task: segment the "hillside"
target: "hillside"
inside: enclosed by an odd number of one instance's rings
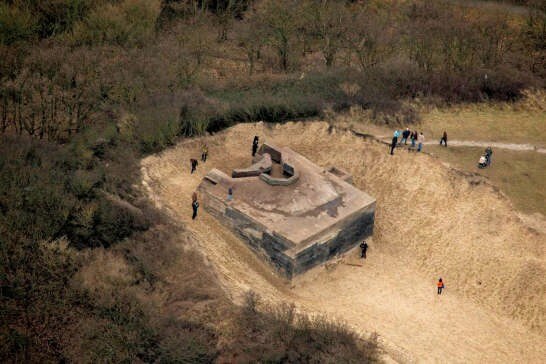
[[[440,161],[429,156],[403,153],[390,157],[386,146],[373,141],[365,141],[347,132],[330,132],[326,123],[291,123],[276,126],[260,124],[238,125],[214,136],[185,141],[159,155],[147,157],[142,163],[143,182],[157,207],[169,212],[175,219],[185,221],[195,237],[195,243],[217,273],[226,292],[238,303],[246,290],[254,290],[273,302],[294,302],[300,310],[339,318],[361,333],[378,332],[383,347],[393,359],[403,361],[441,361],[449,356],[449,362],[502,362],[511,361],[540,362],[545,353],[541,343],[545,338],[546,313],[544,280],[539,279],[546,271],[544,232],[532,229],[523,222],[507,199],[485,179],[469,175],[447,167]],[[196,221],[190,221],[189,198],[205,172],[214,167],[227,171],[247,162],[252,135],[290,147],[322,166],[339,165],[352,173],[356,185],[377,198],[376,226],[368,260],[361,262],[354,250],[339,260],[317,268],[299,277],[291,284],[280,279],[239,240],[204,211]],[[210,160],[199,166],[196,174],[189,175],[188,160],[198,154],[201,142],[206,142],[210,149]],[[435,297],[434,283],[438,276],[444,278],[448,287],[445,296]]]

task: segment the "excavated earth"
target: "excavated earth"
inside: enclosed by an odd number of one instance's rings
[[[157,207],[165,210],[175,219],[186,224],[193,237],[193,244],[207,259],[229,297],[238,304],[246,291],[253,290],[272,303],[293,302],[299,310],[343,321],[361,335],[378,332],[385,359],[397,362],[415,362],[502,363],[509,362],[542,363],[546,357],[546,261],[546,222],[542,216],[529,219],[515,210],[507,198],[484,178],[455,170],[429,155],[401,152],[389,156],[387,146],[373,140],[360,138],[349,132],[332,130],[326,123],[313,122],[269,126],[263,123],[238,125],[213,136],[182,141],[174,147],[142,160],[142,184]],[[208,170],[215,168],[227,172],[248,164],[253,135],[259,135],[261,140],[289,147],[322,167],[339,166],[353,175],[354,185],[377,198],[375,229],[366,261],[361,261],[356,248],[289,281],[277,274],[272,266],[248,248],[246,244],[201,208],[195,221],[191,221],[191,196]],[[189,173],[189,158],[198,158],[203,141],[209,145],[209,158],[193,175]],[[446,288],[442,296],[436,295],[435,282],[440,276],[445,280]]]

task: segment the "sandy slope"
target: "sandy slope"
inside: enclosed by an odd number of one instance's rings
[[[268,128],[262,124],[240,125],[206,139],[210,150],[210,160],[193,175],[189,174],[189,158],[199,156],[199,140],[186,141],[158,155],[148,157],[142,163],[143,183],[158,206],[167,209],[174,218],[187,222],[188,229],[194,234],[196,247],[206,255],[228,293],[237,301],[246,290],[253,289],[270,301],[292,301],[303,310],[320,313],[343,320],[361,333],[378,332],[385,348],[393,359],[403,362],[542,362],[546,355],[543,345],[546,339],[545,252],[546,237],[542,228],[544,219],[534,220],[535,229],[527,227],[505,197],[480,177],[468,176],[445,167],[441,162],[426,155],[399,153],[391,157],[383,144],[364,141],[346,132],[330,133],[325,123],[289,123]],[[355,184],[377,198],[376,229],[367,261],[360,268],[356,250],[335,261],[287,282],[280,278],[241,241],[202,210],[197,221],[191,221],[190,195],[208,169],[218,167],[226,171],[249,162],[250,142],[255,134],[266,140],[289,146],[322,166],[337,164],[353,173]],[[447,288],[442,298],[435,295],[434,284],[439,275],[445,279]]]

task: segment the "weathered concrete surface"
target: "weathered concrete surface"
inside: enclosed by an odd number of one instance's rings
[[[334,166],[330,167],[327,171],[339,177],[345,181],[351,184],[353,184],[353,182],[352,175],[340,167]]]
[[[363,238],[372,234],[375,208],[375,199],[345,181],[351,176],[344,171],[338,170],[334,173],[324,170],[290,149],[265,144],[260,150],[262,154],[271,156],[271,160],[282,165],[286,179],[296,179],[288,185],[274,185],[266,183],[262,178],[272,178],[268,175],[252,176],[241,178],[233,178],[216,168],[210,171],[199,186],[202,206],[249,243],[252,248],[265,254],[277,268],[290,277],[353,247]],[[228,187],[233,187],[233,200],[227,201]]]
[[[256,160],[250,167],[246,168],[234,169],[232,172],[232,177],[235,178],[258,176],[264,173],[270,172],[272,168],[272,163],[271,154],[266,153],[259,155],[259,158],[256,158]]]

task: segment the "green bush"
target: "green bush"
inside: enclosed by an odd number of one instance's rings
[[[104,44],[115,44],[124,46],[126,45],[130,46],[142,44],[154,33],[156,21],[159,15],[160,9],[160,0],[124,0],[117,4],[107,4],[92,11],[85,20],[79,22],[74,26],[73,39],[76,44],[87,44],[91,45]]]
[[[163,120],[158,122],[150,119],[139,120],[137,128],[137,135],[140,146],[140,150],[144,153],[151,153],[160,151],[174,144],[177,137],[180,131],[180,123],[171,119]]]
[[[37,25],[36,20],[33,15],[29,10],[4,3],[0,3],[0,44],[9,45],[18,41],[27,40],[33,37],[37,29]]]
[[[63,33],[63,32],[70,31],[75,23],[84,19],[92,8],[105,0],[44,0],[40,1],[30,0],[22,0],[21,3],[28,7],[32,12],[38,23],[38,30],[41,37],[45,38]]]

